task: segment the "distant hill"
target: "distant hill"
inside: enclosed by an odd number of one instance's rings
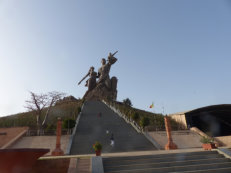
[[[57,119],[59,117],[64,120],[65,119],[69,118],[76,119],[78,114],[78,109],[81,108],[82,104],[82,100],[74,98],[73,96],[68,96],[70,97],[65,97],[61,100],[57,102],[55,106],[53,106],[49,115],[47,123],[47,128],[49,128],[54,129],[56,125]],[[37,125],[36,124],[36,116],[34,112],[23,112],[25,113],[20,113],[8,116],[2,117],[0,117],[0,127],[14,127],[27,126],[31,128],[29,129],[36,129]],[[43,119],[45,115],[46,109],[45,110],[44,108],[42,120]]]
[[[63,120],[70,118],[75,120],[77,117],[80,107],[81,109],[82,103],[83,101],[72,96],[67,96],[69,97],[64,97],[63,99],[58,101],[54,107],[52,107],[51,111],[48,118],[47,125],[46,129],[55,129],[56,127],[57,119],[59,116]],[[120,110],[120,112],[121,112],[129,118],[133,119],[137,124],[140,124],[141,119],[145,117],[149,119],[149,125],[146,127],[150,130],[165,130],[164,120],[164,116],[162,114],[158,114],[142,110],[128,106],[125,105],[121,102],[113,102],[113,106]],[[31,128],[29,129],[36,129],[37,127],[36,120],[36,116],[34,112],[23,112],[25,113],[20,113],[13,115],[2,117],[0,117],[0,128],[3,127],[18,127],[27,126]],[[179,129],[179,125],[173,120],[171,120],[171,125],[173,130],[175,130]],[[42,119],[42,121],[45,115],[46,110],[45,108],[43,114]],[[133,115],[136,113],[138,116]]]

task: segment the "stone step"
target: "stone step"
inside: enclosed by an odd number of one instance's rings
[[[86,173],[90,173],[91,172],[90,169],[90,159],[88,158],[83,158],[85,159],[79,158],[77,161],[76,173],[77,172]]]
[[[179,157],[171,157],[155,158],[140,158],[142,159],[135,158],[137,159],[130,158],[130,160],[121,160],[119,159],[115,160],[111,160],[103,159],[103,164],[104,162],[105,166],[114,165],[124,165],[140,163],[155,163],[166,162],[181,161],[198,160],[203,159],[222,158],[223,156],[219,154],[211,154],[207,155],[195,155],[189,156],[191,155],[184,157],[185,156]]]
[[[211,169],[203,170],[189,171],[185,171],[181,173],[230,173],[231,171],[231,167],[225,167],[227,168],[223,168]]]
[[[97,101],[89,101],[84,103],[82,114],[77,127],[75,135],[73,138],[72,146],[69,154],[89,154],[94,153],[92,146],[96,141],[100,141],[103,146],[102,153],[120,152],[137,151],[144,151],[157,150],[150,141],[146,139],[144,135],[136,132],[136,130],[129,124],[128,124],[108,107],[104,103]],[[115,144],[113,148],[110,145],[110,141],[111,133],[115,134],[114,135]],[[97,116],[100,111],[103,115],[100,117]],[[108,135],[106,134],[106,130],[109,130],[110,134]]]
[[[197,152],[193,152],[179,153],[174,153],[168,154],[170,153],[162,154],[149,155],[133,156],[129,156],[123,157],[125,156],[120,157],[116,157],[102,158],[108,161],[118,160],[122,161],[126,160],[139,159],[158,158],[162,158],[177,157],[177,158],[191,156],[195,156],[195,155],[199,157],[201,155],[211,155],[218,154],[218,152],[216,151],[201,151]]]
[[[105,173],[141,173],[145,172],[146,173],[164,173],[177,172],[194,171],[198,171],[196,172],[203,170],[213,169],[226,168],[231,168],[231,166],[230,162],[226,162],[224,163],[218,163],[202,164],[196,165],[178,166],[169,167],[157,168],[145,168],[137,169],[121,170],[109,171],[105,170]]]
[[[153,163],[142,163],[144,164],[138,163],[134,164],[122,165],[104,165],[104,169],[107,171],[125,170],[134,169],[141,169],[154,168],[171,167],[176,166],[180,166],[185,165],[183,166],[190,165],[208,164],[213,163],[221,163],[230,162],[230,159],[226,158],[220,158],[216,159],[204,159],[198,160],[180,161],[169,162]]]

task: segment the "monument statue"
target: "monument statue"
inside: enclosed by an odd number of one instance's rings
[[[114,54],[109,53],[108,59],[107,62],[108,60],[107,64],[106,61],[104,58],[101,60],[102,65],[100,69],[98,71],[99,80],[97,82],[98,84],[103,83],[107,86],[105,87],[108,87],[109,90],[111,87],[111,83],[109,74],[112,63],[113,65],[117,60],[118,59],[113,56],[119,51],[115,52]]]
[[[92,90],[96,85],[96,80],[97,74],[94,70],[94,69],[93,65],[92,68],[91,66],[88,72],[78,84],[79,85],[80,85],[82,81],[86,79],[86,77],[90,76],[88,77],[90,77],[86,82],[85,86],[88,86],[88,90]]]
[[[85,94],[83,98],[86,100],[90,100],[97,99],[95,100],[109,99],[116,100],[117,94],[117,78],[115,77],[110,78],[109,74],[110,72],[111,65],[113,65],[117,60],[118,59],[113,56],[118,52],[117,50],[114,54],[110,53],[109,54],[107,60],[107,61],[103,58],[102,57],[101,64],[102,64],[100,68],[98,70],[98,74],[94,71],[94,67],[91,67],[88,72],[78,84],[78,85],[85,79],[89,76],[89,78],[86,82],[86,85],[84,86],[88,86],[88,89]],[[99,77],[98,81],[95,80]]]

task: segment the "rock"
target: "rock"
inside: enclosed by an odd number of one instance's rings
[[[117,91],[115,86],[114,90],[108,88],[102,83],[99,84],[92,90],[86,93],[84,97],[85,100],[116,100],[117,96]]]

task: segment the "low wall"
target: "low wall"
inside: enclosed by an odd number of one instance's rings
[[[170,118],[174,120],[181,125],[183,129],[187,129],[187,125],[186,121],[185,114],[172,114],[167,116],[171,117]]]
[[[231,136],[221,136],[219,137],[215,137],[215,141],[216,140],[220,142],[225,146],[227,147],[231,147]]]
[[[31,171],[29,172],[32,173],[66,173],[68,170],[69,166],[70,158],[66,158],[64,159],[57,159],[41,160],[37,160],[36,164],[33,166]]]
[[[190,130],[200,135],[201,136],[208,138],[210,138],[210,136],[209,136],[196,127],[192,127],[191,129],[190,127]],[[218,145],[218,147],[221,146],[225,146],[225,144],[220,140],[216,137],[215,136],[214,141],[217,147]]]
[[[11,128],[0,128],[0,132],[5,135],[1,135],[0,138],[0,148],[2,149],[9,148],[11,146],[26,134],[26,133],[29,128],[30,127],[13,127]]]

